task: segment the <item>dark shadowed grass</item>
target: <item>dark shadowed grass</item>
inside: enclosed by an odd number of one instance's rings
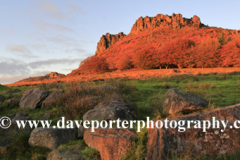
[[[23,160],[31,159],[38,160],[45,160],[47,156],[50,151],[48,148],[42,147],[33,147],[28,144],[28,140],[30,135],[30,131],[21,131],[16,133],[8,139],[12,142],[11,143],[7,150],[7,154],[0,154],[0,159],[5,160],[12,160],[16,159]]]

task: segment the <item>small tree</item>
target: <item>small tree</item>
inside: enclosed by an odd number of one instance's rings
[[[141,69],[154,69],[159,67],[160,66],[160,62],[158,58],[157,53],[156,48],[155,48],[151,46],[141,49],[135,53],[134,58],[133,56],[134,61],[134,65],[137,65],[135,66]]]
[[[226,42],[224,34],[220,34],[218,37],[218,42],[222,45],[226,44]]]
[[[124,56],[118,60],[116,66],[118,69],[123,70],[129,69],[133,68],[132,59],[131,61],[130,57],[126,56]]]
[[[185,60],[185,54],[187,54],[190,49],[194,46],[195,46],[195,42],[191,40],[187,39],[183,39],[179,38],[181,39],[177,39],[165,44],[161,47],[161,53],[160,57],[162,65],[163,64],[165,64],[166,67],[170,65],[175,65],[179,67],[179,68],[186,67],[184,66]]]
[[[79,66],[80,70],[81,70],[85,73],[102,73],[108,71],[109,71],[109,65],[104,57],[96,56],[93,56],[89,57],[80,63],[80,68]]]
[[[223,46],[221,50],[221,54],[222,66],[227,67],[235,67],[240,66],[240,37],[237,37],[237,38],[229,42]]]

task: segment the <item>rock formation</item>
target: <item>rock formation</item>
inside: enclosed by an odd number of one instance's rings
[[[116,42],[125,36],[127,36],[122,32],[119,33],[114,35],[112,34],[107,33],[107,34],[102,36],[100,39],[100,40],[97,45],[97,49],[95,53],[95,55],[98,55],[99,54],[108,48]]]
[[[33,109],[40,108],[42,104],[42,103],[47,97],[49,93],[46,91],[44,91],[38,88],[33,88],[35,89],[30,89],[24,92],[19,104],[21,108],[28,108]]]
[[[130,34],[135,34],[139,32],[147,30],[151,30],[158,27],[165,28],[174,28],[178,29],[186,26],[199,28],[203,26],[204,25],[200,22],[200,18],[198,16],[194,15],[192,19],[183,18],[181,14],[174,14],[173,12],[172,16],[165,15],[161,14],[159,14],[155,17],[149,17],[147,16],[143,18],[144,17],[141,17],[136,21],[131,30]]]
[[[173,89],[169,89],[166,95],[165,102],[164,100],[163,107],[163,113],[167,114],[171,114],[173,116],[178,113],[180,112],[187,113],[191,113],[195,111],[198,111],[202,109],[207,107],[208,105],[207,101],[201,98],[191,94],[175,88],[171,88]]]
[[[94,131],[96,132],[91,132],[91,129],[87,129],[84,133],[84,139],[86,143],[88,146],[97,150],[100,152],[101,158],[103,160],[117,160],[123,158],[125,155],[132,142],[136,139],[137,135],[134,129],[116,129],[118,128],[106,129],[99,128]]]

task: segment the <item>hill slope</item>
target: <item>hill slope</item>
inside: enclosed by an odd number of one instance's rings
[[[219,67],[219,66],[226,67],[238,66],[231,63],[222,63],[226,59],[231,59],[231,57],[226,58],[227,54],[224,52],[229,48],[238,46],[238,40],[239,38],[237,30],[233,30],[207,26],[200,22],[200,18],[194,15],[192,18],[183,18],[181,14],[174,14],[171,16],[159,14],[155,17],[140,17],[133,26],[130,33],[126,35],[122,32],[116,35],[109,34],[103,35],[98,43],[95,56],[107,58],[106,59],[109,64],[110,69],[125,69],[124,66],[132,66],[126,68],[135,68],[148,69],[174,67],[192,68]],[[70,76],[79,75],[83,73],[80,67],[68,75]],[[233,54],[239,54],[239,47]],[[145,68],[140,65],[146,63]],[[149,62],[152,66],[146,66]],[[177,53],[178,50],[182,50],[182,52]],[[186,44],[181,41],[185,40]],[[182,62],[186,60],[190,62]],[[190,45],[184,48],[186,45]],[[200,59],[205,59],[200,61]]]

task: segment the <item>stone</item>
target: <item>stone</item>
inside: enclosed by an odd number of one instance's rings
[[[91,121],[92,120],[117,120],[119,117],[122,121],[123,119],[130,120],[135,120],[136,118],[136,116],[132,107],[123,99],[119,97],[114,97],[109,100],[104,101],[99,103],[98,105],[93,108],[95,109],[90,110],[83,115],[83,119],[84,121],[87,120]]]
[[[147,153],[146,160],[151,159],[157,159],[161,160],[163,159],[167,159],[168,153],[172,153],[179,154],[186,152],[192,154],[188,156],[207,155],[216,156],[220,154],[230,154],[238,152],[240,148],[240,129],[226,127],[225,132],[222,125],[218,128],[213,128],[211,127],[204,132],[203,133],[203,128],[196,128],[192,127],[187,129],[183,132],[179,132],[178,128],[171,128],[165,129],[164,127],[159,129],[155,128],[153,129],[149,128],[148,131]],[[228,120],[228,126],[233,126],[233,121],[239,120],[240,116],[240,104],[224,107],[207,112],[200,112],[182,116],[178,117],[170,118],[169,121],[174,120],[177,122],[181,120],[208,120],[212,122],[212,117],[214,117],[218,120]],[[187,127],[186,125],[182,127]],[[161,119],[162,121],[165,119]]]
[[[19,104],[21,108],[28,108],[33,109],[40,108],[43,101],[47,98],[48,94],[48,92],[46,91],[44,91],[38,88],[33,88],[35,89],[31,89],[24,92]]]
[[[125,36],[127,36],[122,32],[119,33],[114,35],[112,34],[107,33],[107,34],[102,36],[100,39],[100,40],[97,45],[97,49],[95,53],[95,55],[99,55],[100,54],[108,48],[119,40],[123,38]]]
[[[52,150],[55,149],[57,149],[60,145],[65,144],[69,142],[77,139],[78,132],[77,128],[71,129],[66,129],[48,128],[37,128],[32,131],[28,143],[32,146],[39,146],[46,147]]]
[[[74,145],[76,146],[71,146],[64,148],[56,149],[54,150],[48,155],[47,160],[85,160],[84,155],[81,155],[81,151],[84,149],[79,145]]]
[[[0,128],[0,134],[3,136],[9,136],[13,135],[17,132],[23,131],[27,131],[27,132],[31,130],[29,129],[31,129],[29,125],[26,125],[24,129],[21,127],[22,128],[18,128],[18,126],[16,120],[31,120],[31,116],[30,118],[29,115],[26,113],[16,113],[8,116],[7,117],[11,119],[11,126],[9,128],[5,129]],[[1,116],[0,118],[2,118]]]
[[[135,139],[137,135],[134,129],[106,129],[99,128],[94,131],[96,132],[91,132],[91,129],[87,129],[84,133],[84,138],[85,142],[88,146],[97,150],[100,152],[101,158],[103,160],[116,160],[120,159],[124,157],[131,144]]]
[[[0,102],[4,102],[5,101],[5,97],[4,96],[0,94]]]
[[[21,99],[19,98],[13,98],[6,100],[6,103],[11,106],[19,106],[19,104]]]
[[[174,14],[173,12],[172,16],[171,16],[160,14],[154,17],[149,17],[147,16],[143,18],[144,17],[141,17],[136,21],[131,30],[130,34],[136,34],[140,32],[154,30],[152,29],[159,28],[167,28],[171,29],[172,28],[179,29],[185,27],[190,27],[199,28],[203,26],[204,26],[201,22],[199,16],[198,18],[195,14],[192,19],[184,18],[183,18],[181,14]]]
[[[62,96],[63,96],[64,92],[64,91],[63,89],[59,89],[59,90],[54,91],[51,93],[49,95],[42,103],[42,108],[47,107],[53,107],[56,103],[58,99]]]
[[[198,111],[202,109],[207,107],[208,105],[207,101],[201,98],[191,94],[175,88],[172,88],[167,91],[165,99],[163,105],[163,113],[168,114],[172,114],[170,115],[174,116],[178,113],[182,112],[183,113],[191,113],[195,111]]]

